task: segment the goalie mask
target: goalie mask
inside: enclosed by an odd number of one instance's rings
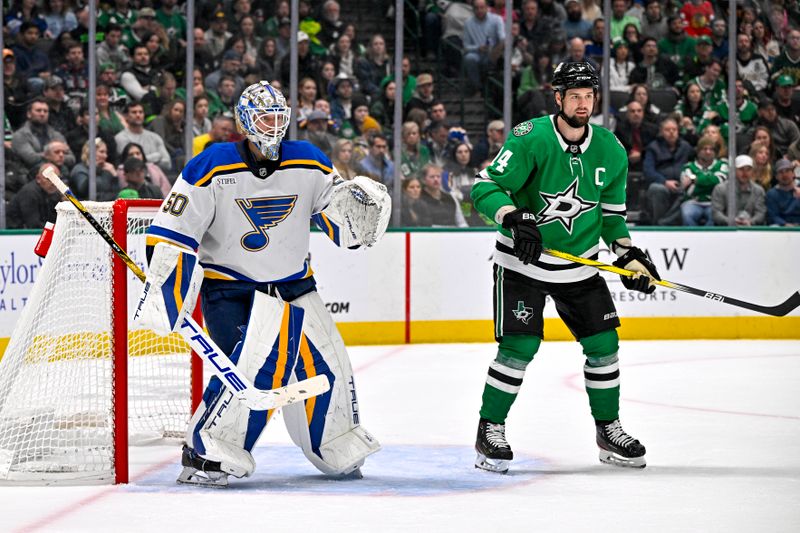
[[[287,131],[291,115],[291,110],[281,92],[275,89],[267,81],[261,81],[246,88],[238,100],[235,117],[237,127],[258,149],[263,156],[271,160],[278,160],[280,144]]]

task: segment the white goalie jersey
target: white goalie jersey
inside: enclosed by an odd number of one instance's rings
[[[247,151],[246,142],[213,144],[187,164],[148,231],[147,244],[152,246],[161,241],[199,251],[199,259],[206,278],[262,282],[288,281],[312,275],[307,260],[309,245],[309,224],[312,217],[318,225],[326,225],[326,218],[321,212],[330,202],[335,182],[342,180],[328,158],[312,144],[302,141],[284,141],[281,145],[281,156],[278,161],[256,163]],[[333,238],[332,231],[325,231]]]

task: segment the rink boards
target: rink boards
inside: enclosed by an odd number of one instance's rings
[[[365,250],[341,250],[317,231],[311,236],[311,263],[320,292],[349,345],[415,342],[484,342],[492,340],[492,257],[495,235],[493,231],[422,230],[410,232],[390,231],[378,246]],[[634,230],[633,241],[648,252],[664,279],[764,305],[776,305],[800,288],[796,267],[800,262],[800,231],[769,228],[739,231],[717,228],[713,230]],[[617,275],[605,275],[622,320],[621,337],[629,339],[760,338],[800,338],[800,313],[796,310],[786,318],[767,317],[707,299],[660,287],[652,296],[625,290]],[[42,265],[32,251],[39,234],[28,232],[0,232],[0,351],[4,348]],[[545,336],[550,339],[571,339],[551,304],[547,304]],[[610,263],[613,259],[607,250],[601,250],[599,260]]]

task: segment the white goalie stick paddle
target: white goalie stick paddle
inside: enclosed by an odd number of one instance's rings
[[[732,298],[724,295],[665,280],[652,280],[651,283],[657,285],[717,301],[772,316],[781,317],[791,312],[800,305],[800,292],[795,291],[786,301],[774,306],[764,306]],[[551,249],[544,249],[543,253],[573,262],[593,267],[602,270],[611,272],[628,277],[637,277],[640,273],[618,267],[591,259],[581,257]]]
[[[213,373],[234,391],[234,396],[250,409],[256,411],[261,411],[273,409],[319,395],[329,390],[330,384],[326,375],[320,375],[276,389],[268,390],[257,389],[248,378],[244,376],[229,358],[188,314],[178,331],[198,356],[210,365]],[[55,172],[52,167],[47,167],[43,173],[72,204],[107,243],[115,253],[141,281],[145,282],[145,274],[141,269],[87,210]]]

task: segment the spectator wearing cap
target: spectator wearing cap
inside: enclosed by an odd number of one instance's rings
[[[43,78],[40,74],[51,72],[51,65],[48,56],[37,47],[39,41],[41,36],[41,32],[37,26],[31,22],[22,22],[16,42],[12,49],[16,62],[17,71],[24,79],[28,80],[28,84],[32,93],[38,93],[41,89],[43,85]]]
[[[55,186],[42,174],[46,168],[51,167],[58,171],[51,163],[38,163],[36,169],[35,178],[22,187],[8,204],[7,219],[9,229],[42,229],[46,222],[55,222],[56,214],[55,207],[62,197]]]
[[[584,18],[580,0],[566,0],[564,6],[566,13],[566,20],[564,20],[562,26],[566,34],[567,40],[577,37],[583,40],[591,40],[591,35],[592,23]]]
[[[220,115],[213,119],[210,132],[194,137],[193,143],[193,156],[197,155],[210,145],[216,143],[229,142],[234,132],[234,122],[232,118]]]
[[[239,75],[239,71],[242,61],[242,56],[237,52],[233,50],[228,50],[223,53],[221,63],[219,68],[208,75],[205,79],[205,85],[209,88],[214,88],[218,87],[221,77],[225,75],[232,77],[235,83],[235,90],[237,94],[241,94],[245,86],[245,82],[243,77]]]
[[[55,140],[65,142],[64,135],[48,124],[49,114],[49,108],[47,102],[42,97],[37,97],[29,102],[27,110],[27,120],[23,126],[12,134],[12,147],[27,168],[31,168],[44,161],[44,149],[47,144]],[[70,168],[75,162],[74,156],[70,153],[65,160]]]
[[[795,91],[795,83],[793,78],[789,75],[784,74],[778,77],[775,82],[774,103],[778,115],[788,119],[796,124],[800,123],[800,92]]]
[[[291,20],[287,17],[281,19],[278,24],[277,35],[275,39],[276,53],[277,61],[280,62],[289,54],[291,46]]]
[[[74,43],[67,46],[65,57],[65,62],[55,69],[54,75],[59,76],[63,81],[65,91],[75,108],[79,108],[87,96],[88,84],[88,66],[86,62],[82,45],[78,43]]]
[[[735,180],[727,180],[714,187],[712,195],[712,214],[715,224],[721,226],[733,225],[738,226],[754,226],[766,224],[766,195],[763,188],[753,181],[753,159],[747,155],[740,155],[735,158]],[[733,224],[729,223],[728,202],[728,187],[735,187],[735,214]]]
[[[116,25],[122,28],[123,32],[130,30],[137,17],[136,13],[130,8],[129,0],[114,0],[113,5],[101,11],[97,19],[97,25],[101,28],[107,28],[111,25]]]
[[[680,225],[680,205],[683,195],[680,179],[683,167],[689,160],[693,152],[692,147],[685,141],[679,137],[679,128],[676,120],[672,118],[667,118],[660,123],[659,136],[647,146],[644,158],[643,173],[644,181],[648,186],[646,196],[651,223],[657,225]]]
[[[800,183],[796,179],[795,168],[791,162],[786,159],[779,159],[776,165],[776,173],[777,185],[766,192],[767,223],[774,226],[800,226]]]
[[[668,24],[668,19],[663,14],[661,0],[645,0],[645,6],[644,13],[641,20],[641,35],[652,37],[659,41],[668,35],[669,31]]]
[[[130,143],[136,143],[143,147],[148,161],[156,164],[166,172],[170,171],[172,165],[169,153],[164,143],[163,139],[153,132],[145,129],[144,126],[145,114],[143,105],[138,102],[133,102],[127,105],[125,116],[126,126],[122,131],[115,135],[115,139],[117,146],[117,150],[121,149]]]
[[[488,11],[487,0],[475,0],[473,4],[474,14],[465,24],[462,38],[464,47],[463,65],[469,82],[468,90],[473,92],[481,90],[485,76],[490,66],[490,56],[496,47],[502,45],[505,40],[505,29],[502,19],[497,15]]]
[[[773,62],[771,78],[775,80],[782,75],[787,75],[792,77],[794,86],[800,85],[800,29],[793,28],[789,30],[786,34],[782,52]]]
[[[106,29],[104,33],[104,40],[96,47],[96,59],[101,68],[105,65],[110,64],[119,72],[129,68],[132,62],[128,48],[122,44],[122,29],[119,25],[111,24]]]
[[[340,128],[338,133],[339,137],[347,139],[352,139],[366,135],[373,131],[381,131],[381,126],[374,118],[369,115],[369,106],[366,98],[360,95],[356,95],[353,99],[351,104],[352,114],[351,118],[343,123]]]
[[[71,109],[67,106],[63,79],[56,75],[52,75],[45,81],[42,95],[49,107],[49,114],[48,123],[57,130],[63,134],[69,131],[75,123],[75,115]]]
[[[435,99],[434,92],[434,77],[429,73],[425,72],[418,75],[416,81],[416,88],[404,111],[406,115],[413,109],[421,109],[428,114]]]
[[[98,80],[97,79],[98,88],[101,84],[106,86],[108,90],[109,105],[118,110],[123,110],[127,103],[131,100],[125,89],[120,86],[120,75],[113,63],[107,63],[100,66]]]
[[[770,75],[769,71],[769,67],[765,58],[753,52],[752,45],[752,40],[750,36],[742,33],[737,36],[737,77],[750,83],[756,91],[761,92],[766,90]]]
[[[335,93],[331,101],[331,116],[333,120],[340,124],[352,117],[352,103],[354,92],[353,80],[345,75],[338,75],[334,80]]]
[[[786,153],[789,146],[800,138],[800,129],[798,129],[798,125],[790,120],[778,115],[774,102],[771,99],[765,98],[758,104],[758,119],[756,124],[768,128],[771,134],[776,152],[778,157],[782,157]]]
[[[685,196],[680,208],[683,226],[713,226],[711,195],[715,186],[728,179],[728,163],[716,158],[716,148],[712,139],[704,138],[697,143],[695,160],[684,165],[681,174],[681,184],[685,192]]]
[[[7,119],[11,128],[16,129],[20,127],[24,121],[25,117],[25,104],[29,97],[27,92],[26,81],[18,72],[14,54],[12,50],[8,48],[3,48],[3,75],[4,97],[3,105]]]
[[[308,34],[303,31],[298,31],[297,38],[298,69],[297,74],[299,79],[306,77],[316,78],[319,68],[319,61],[310,51],[310,39]],[[284,86],[288,87],[290,79],[290,54],[286,54],[281,60],[280,70],[281,80]]]
[[[120,194],[127,189],[133,190],[138,194],[138,198],[147,199],[163,199],[163,194],[159,188],[146,180],[146,166],[144,161],[138,158],[130,157],[124,162],[123,167],[125,179],[125,185]]]
[[[145,162],[146,176],[146,181],[153,184],[161,190],[162,194],[166,197],[172,188],[172,184],[164,172],[156,165],[148,161],[141,146],[135,143],[130,143],[123,148],[120,161],[124,162],[130,158],[138,158]],[[118,179],[119,189],[123,189],[126,185],[124,169],[124,163],[122,163],[117,166],[116,174]]]
[[[707,65],[714,59],[713,54],[713,46],[710,37],[706,36],[702,36],[695,41],[695,49],[694,53],[684,58],[680,59],[683,67],[683,80],[690,80],[703,74]]]
[[[218,58],[225,52],[225,45],[227,41],[232,35],[228,30],[228,23],[225,12],[222,8],[218,8],[213,13],[210,20],[209,28],[205,33],[206,47],[211,53],[213,57]]]
[[[308,115],[306,119],[300,122],[300,127],[299,138],[307,141],[315,145],[330,158],[337,140],[335,136],[328,131],[329,127],[329,118],[327,114],[319,110],[313,110]]]
[[[156,77],[158,73],[152,68],[150,63],[151,55],[148,48],[144,43],[134,45],[132,49],[133,64],[129,69],[122,73],[120,80],[120,84],[125,91],[133,100],[138,102],[149,92],[154,89]]]

